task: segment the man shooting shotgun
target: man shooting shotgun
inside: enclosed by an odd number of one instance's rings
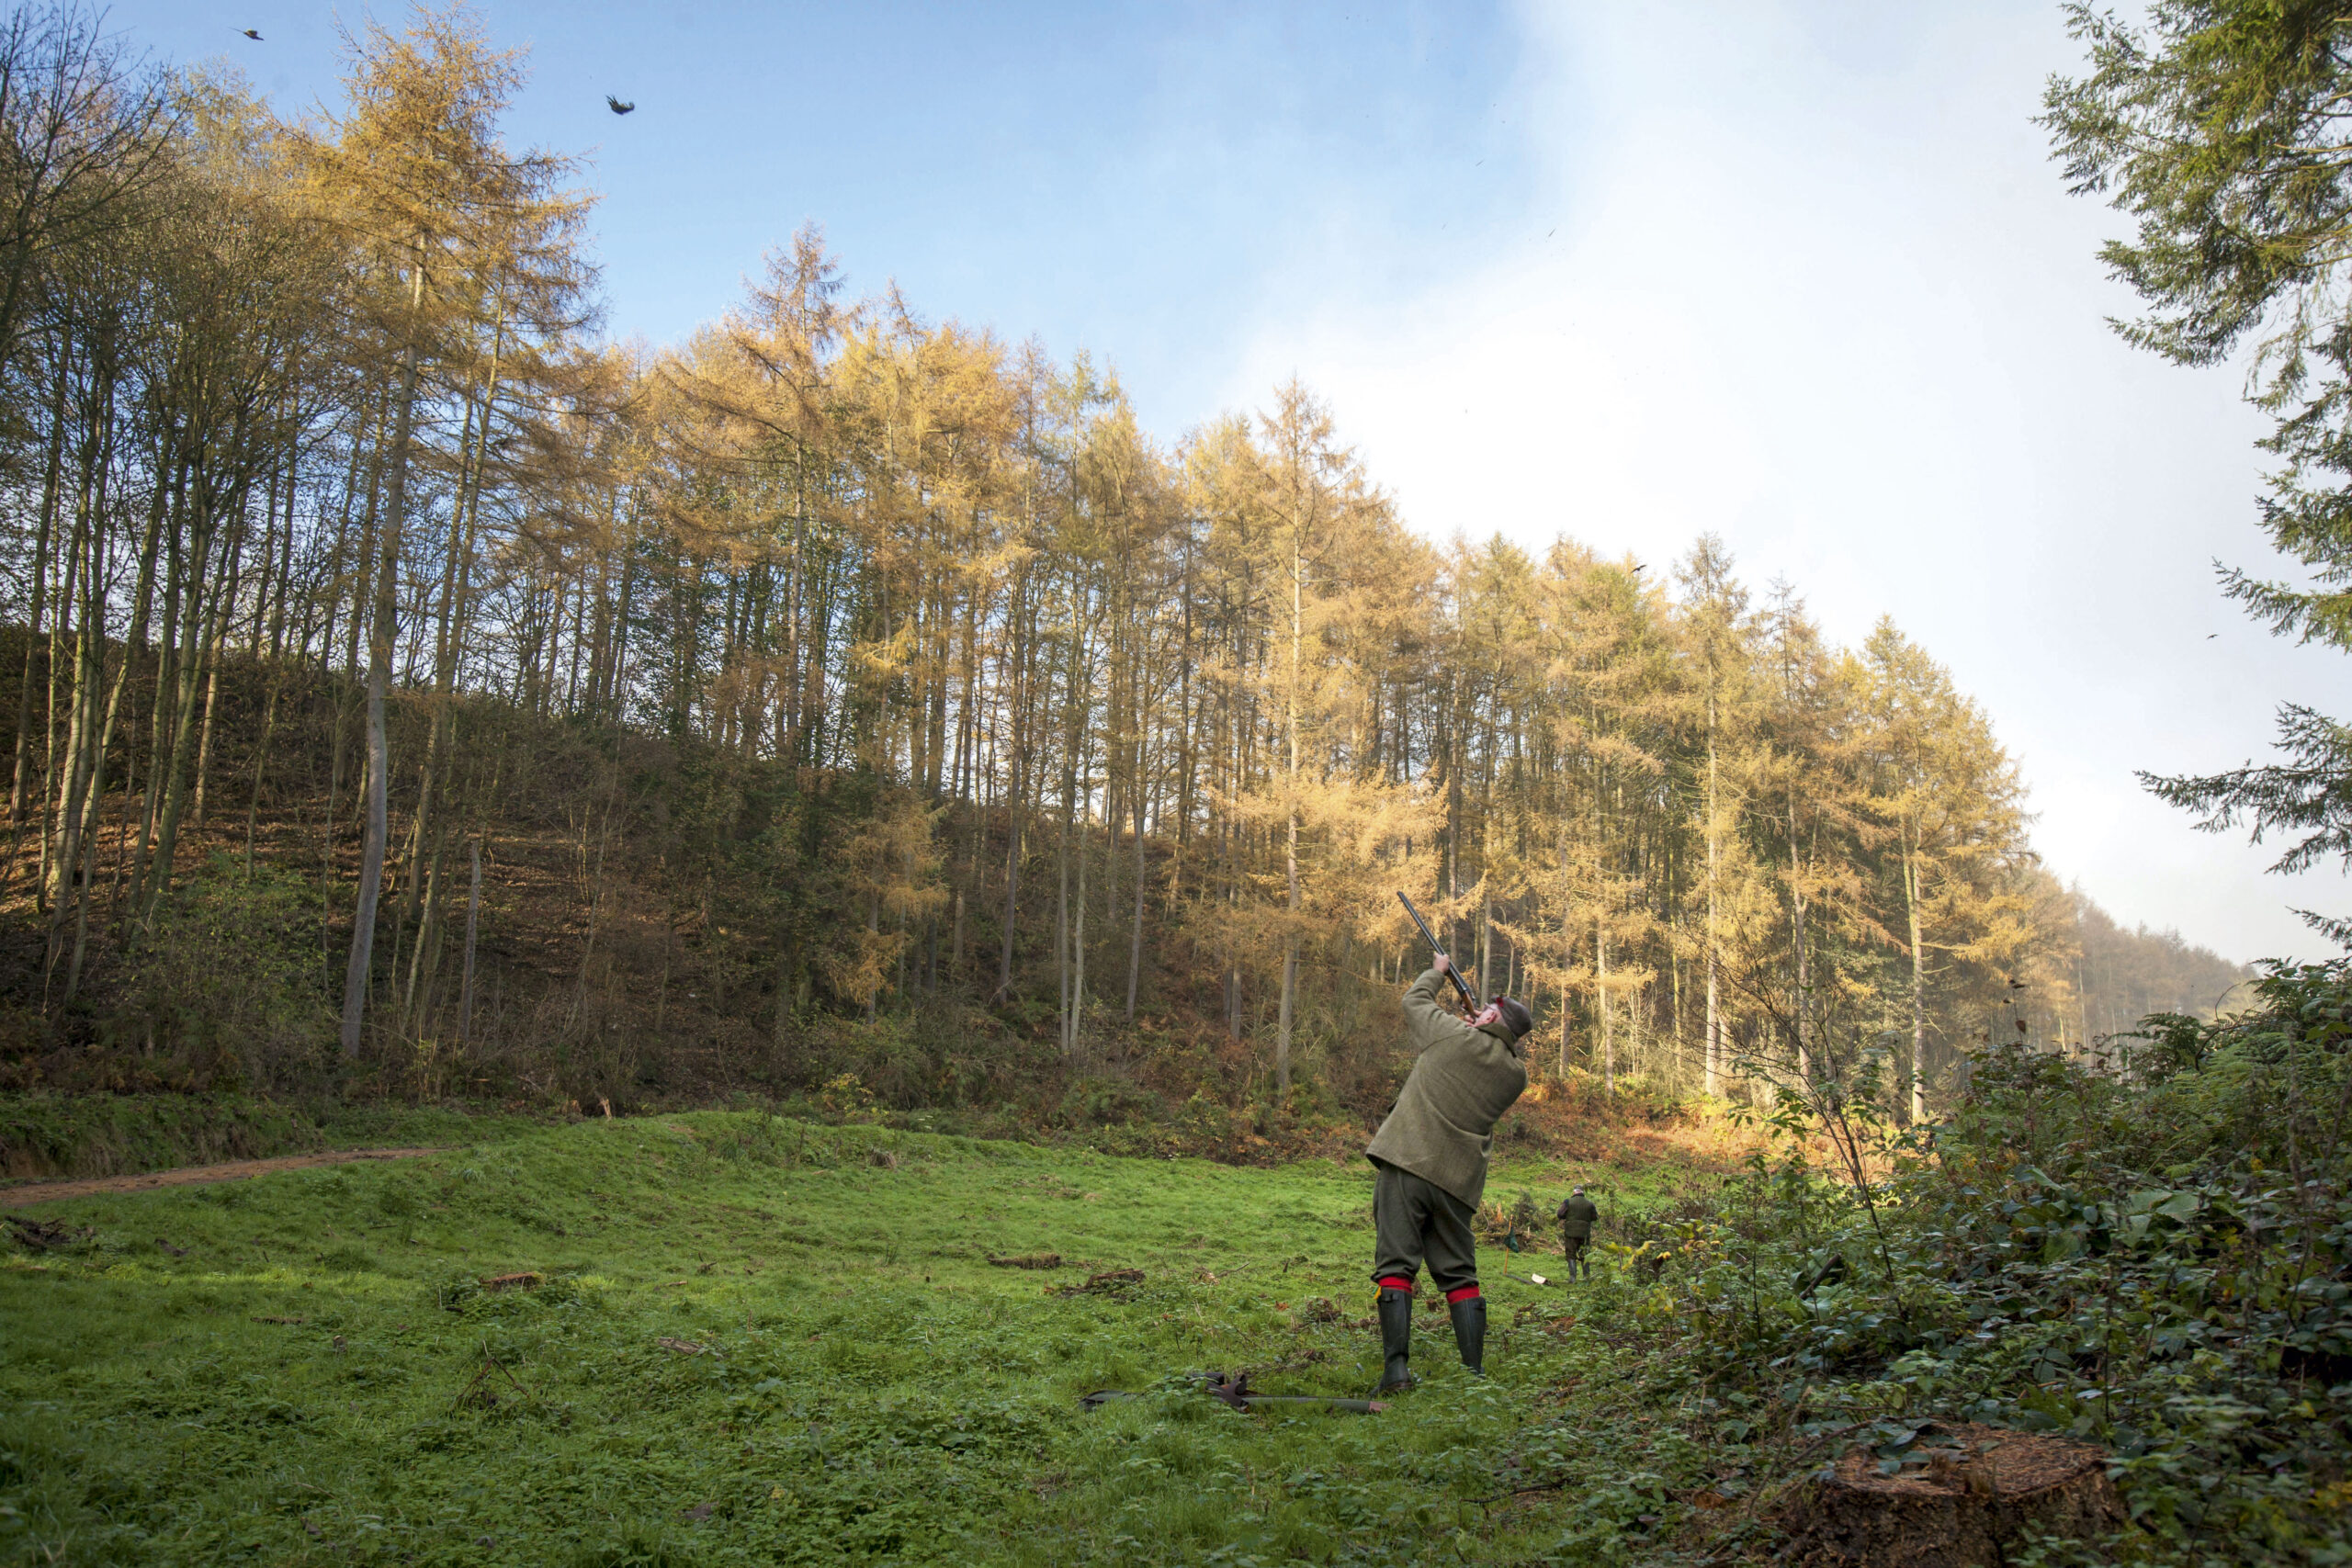
[[[1434,962],[1403,997],[1408,1045],[1417,1058],[1404,1087],[1366,1151],[1376,1168],[1374,1204],[1377,1259],[1374,1268],[1385,1359],[1382,1391],[1408,1386],[1414,1280],[1425,1258],[1434,1284],[1446,1294],[1461,1359],[1474,1374],[1482,1373],[1486,1310],[1477,1281],[1472,1225],[1483,1192],[1495,1123],[1523,1092],[1528,1078],[1519,1042],[1532,1030],[1532,1013],[1518,1000],[1498,994],[1481,1008],[1401,891],[1399,898],[1433,950]],[[1452,1016],[1438,1000],[1441,979],[1449,981],[1471,1015],[1466,1020]]]

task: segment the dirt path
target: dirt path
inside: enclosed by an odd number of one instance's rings
[[[411,1158],[446,1151],[433,1146],[337,1151],[232,1162],[106,1178],[49,1181],[0,1187],[0,1208],[14,1208],[61,1200],[182,1185],[203,1184],[244,1179],[286,1170],[359,1160],[381,1160]]]

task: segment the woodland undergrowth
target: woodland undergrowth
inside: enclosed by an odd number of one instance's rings
[[[1979,1053],[1954,1114],[1932,1128],[1897,1129],[1872,1111],[1868,1057],[1846,1084],[1815,1081],[1784,1092],[1772,1120],[1818,1150],[1849,1139],[1870,1156],[1856,1169],[1757,1153],[1739,1175],[1646,1224],[1617,1248],[1634,1292],[1623,1325],[1644,1399],[1676,1411],[1710,1502],[1752,1529],[1820,1468],[1861,1443],[1889,1474],[1928,1462],[1928,1424],[1964,1420],[2090,1439],[2107,1448],[2132,1523],[2115,1540],[2048,1547],[2045,1560],[2220,1563],[2352,1561],[2352,1162],[2343,1136],[2351,1092],[2352,973],[2341,963],[2269,970],[2256,1010],[2221,1023],[2157,1016],[2129,1042],[2120,1075],[2018,1047]]]

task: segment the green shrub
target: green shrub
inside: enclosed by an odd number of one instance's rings
[[[1084,1077],[1074,1081],[1065,1092],[1055,1118],[1061,1126],[1099,1126],[1159,1120],[1163,1111],[1159,1098],[1129,1079],[1111,1077]]]
[[[2121,1068],[2004,1045],[1972,1056],[1964,1098],[1946,1124],[1898,1133],[1850,1099],[1817,1092],[1781,1107],[1793,1130],[1817,1134],[1830,1116],[1870,1146],[1866,1179],[1833,1179],[1760,1156],[1723,1190],[1658,1216],[1630,1258],[1654,1341],[1678,1351],[1668,1378],[1702,1415],[1747,1429],[1757,1408],[1778,1402],[1799,1432],[1877,1448],[1883,1465],[1925,1462],[1921,1421],[1963,1419],[2089,1438],[2105,1446],[2133,1520],[2132,1551],[2154,1560],[2342,1561],[2352,1554],[2344,1511],[2320,1499],[2352,1468],[2352,1150],[2343,1134],[2352,1088],[2352,972],[2341,964],[2272,969],[2255,1012],[2213,1024],[2159,1018],[2126,1050]]]
[[[266,866],[247,868],[225,855],[216,855],[203,870],[173,889],[143,942],[138,945],[100,1029],[119,1049],[169,1065],[188,1088],[282,1090],[320,1086],[335,1063],[336,1016],[326,992],[313,888],[299,875]]]

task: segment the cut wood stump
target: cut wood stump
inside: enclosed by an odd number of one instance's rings
[[[1805,1487],[1782,1512],[1791,1539],[1787,1561],[1829,1568],[2000,1568],[2024,1534],[2092,1540],[2121,1528],[2127,1518],[2120,1496],[2105,1472],[2105,1452],[2092,1444],[1970,1423],[1928,1426],[1922,1432],[1951,1439],[1951,1447],[1928,1448],[1929,1463],[1883,1476],[1872,1452],[1860,1449],[1839,1461],[1829,1477]]]

